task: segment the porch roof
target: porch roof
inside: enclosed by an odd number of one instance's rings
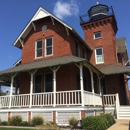
[[[38,69],[52,67],[65,65],[69,64],[78,63],[85,63],[90,67],[96,71],[100,74],[102,75],[102,72],[101,72],[95,67],[87,60],[83,58],[81,58],[71,55],[67,55],[65,56],[57,57],[48,59],[40,60],[41,61],[36,61],[28,63],[25,63],[18,66],[13,67],[2,71],[0,71],[0,76],[10,74],[21,72],[22,72]]]
[[[105,75],[119,74],[125,74],[130,75],[130,68],[126,67],[127,66],[122,66],[115,64],[111,64],[107,65],[97,65],[96,67]]]

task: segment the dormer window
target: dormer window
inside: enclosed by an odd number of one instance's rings
[[[98,32],[94,33],[94,39],[102,38],[101,37],[101,32]]]
[[[42,31],[45,31],[47,29],[47,25],[43,25],[45,26],[42,26]]]
[[[35,57],[37,58],[42,57],[42,40],[38,40],[37,42],[36,40],[36,52]]]

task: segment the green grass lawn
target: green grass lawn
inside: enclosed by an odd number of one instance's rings
[[[10,128],[0,127],[0,130],[33,130],[33,129],[21,128]]]

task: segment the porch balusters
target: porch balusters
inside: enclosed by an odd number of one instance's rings
[[[10,97],[9,108],[11,108],[12,95],[12,91],[13,87],[14,78],[17,74],[17,73],[13,75],[11,75],[11,80],[10,93]]]
[[[32,104],[32,99],[33,87],[33,77],[37,70],[29,72],[31,76],[30,87],[30,103],[29,107],[31,108]]]

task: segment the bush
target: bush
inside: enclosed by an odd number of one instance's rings
[[[43,118],[39,116],[36,116],[32,118],[31,123],[33,126],[39,125],[43,125],[44,121],[44,119]]]
[[[22,117],[19,115],[15,115],[11,117],[9,121],[9,125],[16,126],[20,126],[20,125],[22,121]]]
[[[88,130],[105,130],[109,127],[114,124],[115,121],[114,120],[113,116],[110,114],[102,114],[98,116],[91,116],[87,117],[82,120],[82,125],[85,130],[87,129]]]
[[[102,116],[107,120],[108,126],[109,127],[115,123],[114,117],[110,114],[112,113],[107,113],[105,114],[101,114],[101,116]]]
[[[69,118],[69,125],[73,126],[74,125],[75,125],[77,121],[78,121],[76,117],[73,116]]]
[[[2,121],[0,125],[5,126],[9,125],[8,124],[8,122],[6,121]]]
[[[30,126],[30,123],[26,121],[23,121],[19,124],[22,126]]]

